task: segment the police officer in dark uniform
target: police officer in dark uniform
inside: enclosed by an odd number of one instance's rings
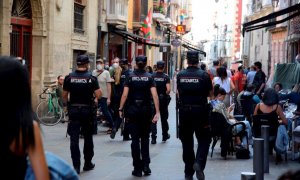
[[[211,139],[208,116],[209,109],[207,97],[209,97],[212,93],[212,84],[209,75],[204,71],[198,68],[199,56],[197,51],[188,51],[187,56],[188,68],[180,72],[177,76],[177,85],[179,109],[179,137],[182,143],[183,151],[183,160],[185,164],[185,179],[193,179],[193,175],[196,170],[196,178],[203,180],[204,178],[204,174],[203,172],[205,167]],[[198,148],[196,154],[194,152],[194,132],[197,139],[198,144]]]
[[[121,91],[120,98],[122,95],[123,91],[125,82],[129,75],[131,71],[128,67],[128,60],[125,58],[124,58],[120,60],[120,65],[122,69],[120,81],[120,93]],[[130,140],[128,129],[126,121],[122,123],[124,123],[123,134],[122,132],[123,137],[123,141],[127,141]],[[119,106],[120,102],[121,101],[117,102]]]
[[[131,174],[138,177],[141,177],[143,171],[145,175],[151,175],[151,170],[149,167],[150,162],[149,149],[149,137],[150,133],[151,121],[155,123],[159,118],[159,104],[158,97],[154,81],[151,74],[145,72],[145,67],[147,63],[147,56],[137,56],[136,61],[137,69],[132,72],[126,80],[120,104],[120,116],[123,117],[123,110],[125,102],[127,101],[127,104],[125,108],[125,118],[128,119],[128,127],[132,140],[131,147],[133,162],[134,169]],[[151,99],[151,95],[155,104],[156,114],[152,120]]]
[[[70,136],[70,141],[71,156],[73,163],[74,168],[79,175],[80,171],[80,166],[81,164],[80,159],[79,138],[80,130],[82,131],[84,138],[84,149],[83,147],[84,161],[85,159],[83,170],[85,171],[92,170],[96,165],[92,163],[92,159],[94,155],[94,149],[92,134],[93,136],[93,117],[95,112],[93,107],[95,103],[101,96],[101,91],[98,84],[96,77],[92,76],[92,73],[88,71],[89,69],[89,57],[86,55],[81,55],[77,57],[77,69],[65,77],[63,90],[64,106],[66,106],[68,99],[68,94],[70,97],[68,104],[68,110],[69,118],[70,122],[68,128],[68,133]]]
[[[162,136],[162,140],[163,142],[167,141],[170,137],[170,135],[168,132],[169,128],[168,121],[168,106],[170,102],[171,98],[169,94],[170,94],[170,79],[168,75],[164,73],[164,69],[165,65],[164,61],[158,61],[156,65],[157,66],[157,70],[152,76],[156,84],[157,93],[159,98],[159,105],[161,118]],[[151,139],[151,144],[156,144],[157,130],[157,125],[156,123],[152,123],[151,128],[151,132],[152,132],[151,136],[152,140]]]

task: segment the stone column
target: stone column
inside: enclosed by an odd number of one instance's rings
[[[43,81],[44,79],[47,66],[45,63],[45,52],[47,51],[46,42],[47,38],[46,21],[46,14],[48,5],[43,1],[39,0],[31,0],[32,14],[32,23],[33,21],[32,30],[32,65],[31,70],[32,74],[31,78],[32,96],[33,109],[35,109],[39,102],[39,99],[38,94],[41,93],[43,86],[44,88],[44,83]]]
[[[10,55],[10,36],[11,28],[10,23],[12,4],[10,1],[1,1],[0,4],[0,44],[1,42],[0,53],[2,55]]]
[[[44,73],[44,86],[50,86],[54,84],[56,80],[54,75],[53,70],[54,48],[54,43],[53,32],[52,28],[54,28],[54,16],[51,16],[55,14],[55,5],[54,1],[48,1],[47,14],[47,25],[48,33],[45,45],[45,54],[43,63],[43,67],[41,67],[45,70]]]

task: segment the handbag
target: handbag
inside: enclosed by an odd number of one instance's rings
[[[50,152],[45,152],[45,155],[49,171],[51,180],[79,180],[79,178],[77,174],[73,168],[65,161],[59,157],[54,154]],[[25,179],[26,180],[34,180],[36,179],[32,168],[28,157],[28,165],[26,170]]]
[[[236,158],[239,159],[250,159],[250,151],[244,147],[242,145],[241,147],[236,149]]]

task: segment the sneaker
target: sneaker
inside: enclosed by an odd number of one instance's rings
[[[162,140],[164,142],[168,140],[169,138],[170,140],[170,134],[168,134],[168,135],[163,137]]]
[[[136,169],[135,168],[132,172],[132,175],[138,177],[142,177],[142,171],[140,171]]]
[[[114,127],[111,132],[110,137],[112,139],[114,139],[116,134],[116,129]]]
[[[196,176],[198,180],[205,180],[205,176],[202,170],[201,169],[199,164],[198,163],[194,163],[193,168],[196,172]]]
[[[150,170],[149,165],[145,165],[143,168],[144,175],[146,176],[151,174],[151,168]]]
[[[157,143],[155,138],[154,137],[151,141],[151,144],[156,144]]]
[[[90,164],[85,164],[83,168],[84,171],[89,171],[93,169],[94,169],[95,165],[94,163],[88,163]]]

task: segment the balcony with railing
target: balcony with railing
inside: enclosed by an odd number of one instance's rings
[[[128,20],[128,11],[127,13],[128,5],[128,0],[108,0],[107,7],[107,17],[106,19],[107,23],[113,24],[117,24],[126,25]]]
[[[167,12],[168,4],[165,2],[163,2],[159,0],[153,0],[153,19],[156,20],[164,20]]]

